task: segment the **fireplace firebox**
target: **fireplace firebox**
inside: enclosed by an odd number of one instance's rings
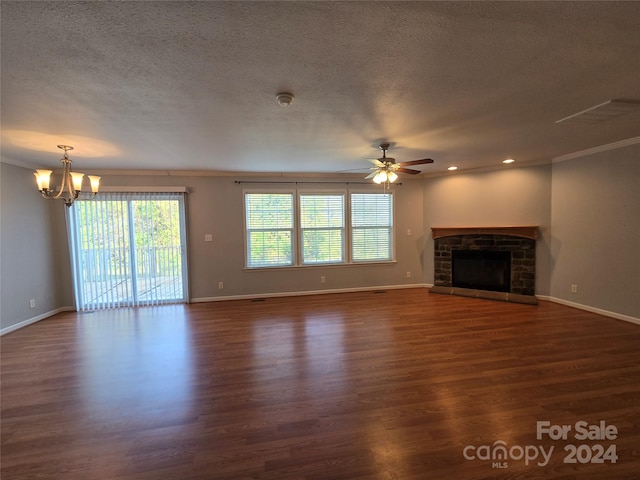
[[[455,287],[502,292],[510,292],[511,262],[511,252],[505,251],[463,250],[452,250],[452,286]]]

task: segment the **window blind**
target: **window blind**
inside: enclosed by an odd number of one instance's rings
[[[302,260],[304,264],[339,263],[344,262],[344,194],[300,194],[300,221],[302,240]]]
[[[245,198],[246,229],[247,239],[247,267],[286,266],[293,264],[293,232],[294,224],[293,193],[246,193]]]
[[[388,261],[393,259],[393,205],[391,193],[351,193],[351,221],[352,237],[351,246],[353,262],[379,261]]]

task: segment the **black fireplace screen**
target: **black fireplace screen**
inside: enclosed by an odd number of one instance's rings
[[[456,287],[483,290],[503,292],[510,292],[511,252],[505,251],[463,250],[452,250],[452,286]]]

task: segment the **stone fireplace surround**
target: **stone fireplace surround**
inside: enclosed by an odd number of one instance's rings
[[[535,296],[535,275],[537,226],[518,226],[516,227],[432,227],[432,233],[434,240],[434,287],[430,288],[433,293],[441,293],[534,304],[538,303]],[[452,250],[464,250],[507,251],[511,252],[511,283],[509,292],[498,292],[461,288],[452,286]]]

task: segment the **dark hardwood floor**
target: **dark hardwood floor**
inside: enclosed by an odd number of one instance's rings
[[[459,479],[640,479],[640,326],[547,302],[534,306],[431,294],[425,288],[247,301],[241,301],[62,314],[6,335],[1,340],[2,421],[1,479],[177,479],[366,480]],[[592,439],[576,440],[576,421],[599,426],[601,421],[617,429],[616,438]],[[571,426],[567,439],[537,438],[537,422]],[[491,459],[505,446],[507,459]],[[540,449],[550,453],[546,464]]]

